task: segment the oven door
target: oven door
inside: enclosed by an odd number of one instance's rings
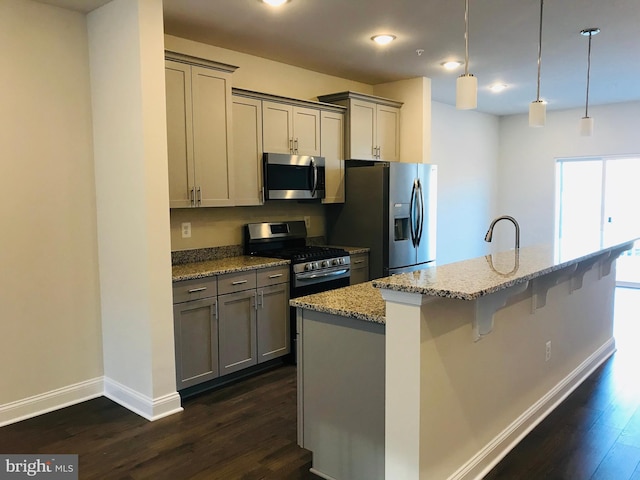
[[[295,274],[292,280],[291,293],[292,298],[318,293],[350,285],[350,270],[348,266],[319,272],[307,272]]]
[[[282,154],[264,153],[263,158],[263,171],[265,200],[310,200],[321,199],[325,197],[325,162],[323,157],[306,156]]]

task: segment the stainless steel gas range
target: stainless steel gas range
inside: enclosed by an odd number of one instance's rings
[[[302,296],[347,286],[350,282],[350,257],[348,252],[343,249],[323,246],[315,246],[307,245],[307,233],[304,221],[290,221],[274,223],[254,223],[245,225],[244,232],[244,254],[250,255],[291,260],[290,271],[290,298],[296,298]],[[293,308],[290,316],[291,328],[291,344],[292,360],[295,360],[295,341],[296,327],[295,310]]]

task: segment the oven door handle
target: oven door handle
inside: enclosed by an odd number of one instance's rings
[[[349,269],[342,269],[340,270],[322,273],[304,274],[300,274],[296,276],[296,279],[303,281],[306,280],[311,280],[319,278],[336,276],[345,274],[345,273],[349,272]]]

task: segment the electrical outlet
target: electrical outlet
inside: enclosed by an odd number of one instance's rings
[[[310,216],[304,216],[304,220],[305,224],[307,230],[309,230],[311,226],[310,220]]]
[[[191,238],[191,223],[189,222],[183,222],[181,225],[181,230],[182,238]]]
[[[551,341],[547,341],[546,343],[545,350],[545,361],[549,361],[551,357]]]

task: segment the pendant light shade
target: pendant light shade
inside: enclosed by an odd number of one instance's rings
[[[538,50],[537,73],[537,91],[536,100],[531,103],[529,109],[529,127],[541,127],[545,125],[546,121],[546,103],[540,99],[541,64],[542,42],[542,32],[543,12],[544,0],[540,0],[540,16],[539,27]]]
[[[590,117],[583,117],[580,121],[579,128],[581,137],[582,136],[590,136],[593,134],[594,126],[594,119]]]
[[[594,123],[593,119],[589,117],[588,110],[589,98],[590,76],[591,50],[591,42],[592,36],[599,33],[601,29],[595,27],[583,29],[580,33],[584,36],[588,36],[588,52],[587,71],[586,90],[585,113],[584,117],[581,119],[579,128],[581,136],[592,136],[594,128]]]
[[[458,77],[456,83],[456,108],[461,110],[474,109],[477,107],[477,78],[469,73]]]
[[[546,117],[546,103],[540,100],[537,100],[530,103],[529,110],[529,127],[542,127],[545,125]]]
[[[477,78],[468,72],[469,60],[469,0],[465,0],[465,73],[459,77],[456,82],[456,108],[464,110],[469,109],[475,109],[477,106]]]

